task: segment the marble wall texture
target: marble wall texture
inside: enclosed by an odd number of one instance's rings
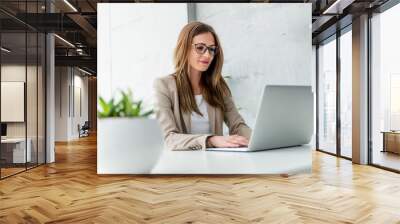
[[[231,77],[227,81],[233,93],[234,98],[241,113],[249,125],[253,126],[262,89],[265,84],[306,85],[313,85],[314,75],[312,67],[311,14],[311,4],[265,4],[261,3],[225,4],[196,3],[189,13],[196,13],[189,16],[187,4],[146,4],[98,4],[98,95],[108,97],[119,88],[131,87],[137,97],[144,98],[152,102],[151,85],[155,77],[163,76],[173,71],[172,60],[173,51],[181,28],[187,23],[189,17],[209,24],[214,27],[221,40],[225,58],[223,74]]]
[[[206,4],[200,3],[195,5],[196,11],[196,19],[214,27],[222,43],[225,58],[223,70],[223,75],[228,75],[232,78],[227,80],[242,115],[250,126],[253,126],[262,90],[265,84],[294,85],[312,85],[312,73],[311,4],[262,4],[258,3],[228,4]]]
[[[136,99],[144,99],[148,106],[152,104],[152,86],[153,80],[157,77],[164,76],[173,72],[173,53],[180,30],[187,22],[187,4],[181,4],[177,3],[169,4],[139,3],[132,4],[128,3],[120,3],[116,4],[104,3],[98,4],[98,96],[109,98],[120,89],[124,89],[131,88]]]

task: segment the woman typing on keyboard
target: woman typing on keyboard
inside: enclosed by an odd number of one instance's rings
[[[180,33],[174,53],[175,72],[168,76],[156,79],[154,83],[155,97],[155,112],[163,132],[166,145],[170,150],[198,150],[210,148],[244,147],[248,145],[251,131],[237,110],[228,87],[221,74],[223,63],[223,52],[217,35],[212,27],[200,22],[191,22],[184,27]],[[230,136],[223,136],[223,121],[227,124]]]

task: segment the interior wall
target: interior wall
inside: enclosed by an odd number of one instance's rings
[[[88,119],[90,123],[90,131],[93,132],[97,132],[97,78],[95,77],[90,77],[88,80],[88,106],[89,104],[88,111]]]
[[[55,72],[56,73],[55,82],[56,87],[55,96],[55,141],[67,141],[79,138],[78,125],[82,126],[86,120],[88,122],[88,77],[74,67],[56,67]]]
[[[81,127],[83,125],[85,121],[88,121],[88,105],[89,107],[88,98],[88,77],[86,76],[81,76],[84,74],[75,68],[73,68],[74,70],[74,83],[73,81],[74,90],[73,95],[74,93],[73,99],[74,99],[72,112],[72,127],[71,132],[72,138],[77,138],[79,134],[78,129],[78,123]]]
[[[68,127],[67,123],[69,116],[69,99],[70,101],[69,94],[69,86],[70,80],[68,67],[55,67],[55,125],[55,141],[68,141]]]
[[[195,5],[196,11],[196,20],[204,22],[212,26],[219,37],[224,53],[224,59],[223,75],[231,77],[226,80],[232,91],[236,105],[244,118],[249,125],[253,127],[262,90],[265,85],[313,85],[312,81],[314,77],[312,71],[311,10],[311,4],[300,3],[296,4],[272,4],[246,3],[240,4],[198,3]]]
[[[316,147],[316,125],[317,127],[316,118],[317,114],[316,113],[317,109],[316,108],[317,104],[316,103],[316,96],[317,92],[316,87],[316,74],[317,76],[316,69],[316,65],[317,61],[316,60],[316,56],[317,50],[315,45],[312,46],[311,66],[311,76],[312,90],[315,94],[314,95],[314,120],[313,118],[314,124],[314,130],[311,142],[310,144],[312,144],[314,150]]]
[[[135,99],[143,99],[145,107],[153,103],[152,93],[153,80],[158,77],[165,76],[173,72],[173,53],[179,33],[182,28],[187,22],[187,3],[165,4],[143,3],[131,4],[127,3],[115,4],[100,3],[98,6],[98,39],[98,96],[104,97],[106,100],[117,95],[119,89],[125,90],[129,87],[132,91]]]

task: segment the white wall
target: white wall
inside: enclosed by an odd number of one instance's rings
[[[78,124],[83,125],[85,121],[88,121],[88,105],[89,107],[88,98],[88,77],[86,76],[82,76],[83,73],[82,73],[75,69],[74,74],[74,96],[72,96],[74,99],[74,113],[72,113],[71,128],[72,126],[71,133],[71,137],[72,135],[74,139],[75,138],[79,137],[78,129],[77,128]],[[79,96],[80,93],[80,98]]]
[[[214,4],[196,4],[196,19],[212,26],[220,38],[225,58],[223,70],[223,75],[229,75],[234,77],[228,81],[238,108],[242,108],[240,112],[250,126],[253,126],[262,89],[265,84],[311,85],[312,76],[311,65],[312,52],[311,29],[311,4],[262,4],[258,3],[228,4],[212,3]]]
[[[25,87],[25,82],[5,82],[1,81],[1,108],[5,108],[1,110],[1,122],[24,122],[25,119],[24,116]]]
[[[317,50],[315,45],[312,46],[311,71],[311,76],[312,90],[315,94],[314,95],[314,119],[313,117],[314,125],[314,130],[313,135],[311,141],[311,143],[313,147],[312,149],[315,149],[316,147],[316,126],[317,128],[316,118],[317,114],[316,113],[316,92],[317,94],[316,85],[316,56]]]
[[[82,75],[84,74],[75,68],[69,67],[56,67],[55,96],[55,118],[56,122],[55,129],[55,141],[67,141],[78,138],[78,124],[83,125],[84,122],[88,120],[88,77]],[[79,105],[81,105],[82,115],[79,110]],[[81,97],[79,97],[79,89],[80,91]]]
[[[68,106],[68,86],[69,84],[68,67],[56,67],[55,70],[55,127],[55,141],[66,141],[68,138],[67,132],[68,134],[67,128]]]
[[[144,99],[148,104],[152,104],[152,85],[153,81],[156,77],[165,76],[173,72],[173,52],[180,30],[187,22],[187,4],[158,4],[148,3],[126,4],[105,4],[98,4],[98,95],[108,99],[120,89],[131,88],[135,99]]]
[[[27,75],[28,74],[31,75],[33,70],[34,71],[36,72],[36,67],[16,64],[5,64],[1,66],[1,81],[4,82],[22,82],[26,83],[26,71],[28,71]],[[21,118],[19,122],[12,122],[8,124],[8,129],[10,129],[16,134],[13,136],[19,136],[17,137],[25,136],[24,121],[24,102],[22,102],[22,108],[19,108],[21,111],[16,111],[15,113],[21,114],[22,111],[22,120]],[[9,113],[13,113],[10,108],[5,107],[4,102],[2,102],[2,108],[1,106],[2,114],[2,115],[6,113],[9,114]],[[6,96],[2,95],[1,99],[8,98],[7,94]],[[17,126],[22,127],[22,129],[18,130]],[[24,95],[24,90],[22,90],[22,95]],[[22,96],[22,100],[24,101],[24,96]],[[2,88],[2,94],[4,94],[3,90]],[[4,120],[4,118],[1,119]]]

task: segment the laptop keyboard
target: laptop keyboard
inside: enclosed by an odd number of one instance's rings
[[[236,148],[208,148],[205,150],[210,151],[229,151],[240,152],[244,152],[249,151],[249,148],[247,147],[240,147]]]

